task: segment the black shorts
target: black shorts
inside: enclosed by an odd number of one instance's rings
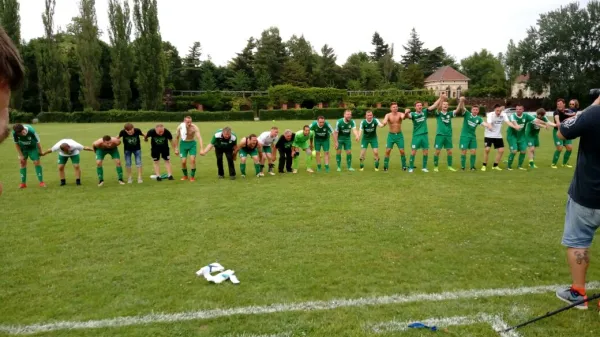
[[[487,147],[492,147],[493,144],[494,149],[504,148],[504,142],[502,138],[491,138],[485,137],[484,140],[484,145],[487,149]]]
[[[164,160],[170,160],[170,150],[167,146],[166,148],[152,148],[151,151],[151,156],[154,162],[155,161],[159,161],[162,156],[163,161]]]

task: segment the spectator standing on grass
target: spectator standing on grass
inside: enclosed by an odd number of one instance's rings
[[[143,183],[142,174],[143,169],[142,169],[141,146],[140,137],[146,137],[143,133],[139,128],[134,128],[133,124],[129,123],[126,123],[123,130],[120,131],[118,138],[123,138],[124,153],[126,166],[126,170],[128,177],[128,183],[131,184],[133,180],[132,177],[132,162],[131,157],[134,156],[137,169],[138,173],[138,183]]]
[[[223,155],[225,155],[228,165],[229,176],[231,180],[236,180],[236,173],[234,161],[235,159],[235,153],[237,146],[237,136],[232,131],[230,127],[226,127],[218,130],[213,136],[210,142],[204,150],[199,153],[202,155],[206,155],[213,147],[215,150],[217,161],[218,176],[219,180],[224,178]]]
[[[293,144],[295,139],[295,135],[290,129],[286,129],[284,133],[283,137],[280,137],[276,144],[276,148],[277,148],[280,156],[279,161],[278,172],[283,173],[287,171],[289,173],[293,172],[292,167],[293,158],[292,156]]]
[[[20,87],[23,81],[24,75],[24,69],[21,57],[17,49],[2,27],[0,27],[0,144],[9,136],[10,132],[8,127],[9,121],[9,113],[8,108],[10,100],[11,91]],[[2,193],[2,184],[0,184],[0,196]]]
[[[568,191],[563,239],[562,244],[567,247],[567,258],[573,282],[569,289],[557,291],[556,296],[569,304],[587,298],[585,289],[586,275],[590,260],[588,251],[596,231],[600,226],[600,135],[598,131],[600,127],[600,97],[597,97],[593,104],[577,116],[562,120],[557,135],[560,140],[567,140],[580,139],[576,169]],[[579,309],[587,309],[587,302],[575,307]]]

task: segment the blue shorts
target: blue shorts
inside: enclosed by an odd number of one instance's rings
[[[141,150],[132,151],[126,150],[124,151],[126,167],[129,168],[132,166],[132,162],[131,157],[132,155],[135,156],[135,163],[138,168],[142,166],[141,157]]]
[[[570,248],[590,248],[595,232],[600,226],[600,209],[591,209],[578,204],[569,196],[567,201],[564,231],[562,242],[563,245]]]

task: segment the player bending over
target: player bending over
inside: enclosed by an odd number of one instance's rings
[[[266,131],[262,133],[258,137],[258,144],[262,151],[262,155],[260,158],[260,175],[264,176],[263,170],[264,171],[265,164],[268,160],[268,173],[271,175],[275,175],[274,170],[274,155],[276,159],[275,145],[277,141],[278,137],[278,127],[273,126],[270,131]]]
[[[302,130],[296,131],[292,147],[293,145],[293,173],[298,173],[300,151],[305,152],[306,156],[306,162],[307,172],[312,173],[314,172],[311,167],[312,163],[312,152],[314,148],[314,131],[312,131],[308,125],[305,125]]]
[[[80,152],[81,151],[94,151],[91,147],[84,146],[71,139],[63,139],[58,142],[51,148],[40,154],[43,156],[58,151],[58,162],[59,176],[61,181],[59,186],[66,186],[66,181],[64,168],[70,158],[75,172],[76,183],[77,187],[81,185]]]
[[[155,128],[149,130],[143,140],[147,142],[149,137],[151,140],[151,156],[153,160],[153,166],[157,181],[161,181],[163,178],[160,173],[160,167],[159,163],[161,158],[163,159],[167,172],[167,180],[174,180],[172,173],[172,167],[170,161],[170,156],[169,141],[171,141],[174,149],[177,145],[173,141],[173,137],[171,133],[168,129],[164,128],[163,124],[157,124]]]
[[[349,171],[355,171],[352,167],[352,144],[350,136],[351,130],[354,133],[355,139],[358,142],[360,138],[354,121],[352,118],[352,113],[349,109],[344,112],[344,117],[339,119],[336,124],[333,134],[336,152],[337,171],[341,173],[341,157],[342,147],[346,151],[347,167]]]
[[[96,154],[97,173],[99,182],[98,183],[99,187],[103,186],[104,182],[103,160],[106,155],[110,155],[114,161],[116,166],[116,170],[119,184],[124,185],[123,176],[123,172],[120,159],[120,155],[117,147],[121,144],[121,140],[116,137],[112,137],[107,135],[99,139],[94,142],[92,147]]]
[[[143,180],[142,176],[143,172],[140,136],[146,137],[139,128],[134,128],[133,124],[130,123],[126,123],[123,130],[120,131],[118,138],[123,138],[124,156],[125,156],[126,170],[129,184],[133,183],[132,174],[132,164],[131,157],[134,156],[138,175],[137,182],[142,184]]]
[[[525,129],[525,136],[527,140],[528,149],[529,155],[529,164],[531,169],[537,168],[534,162],[535,155],[535,151],[536,147],[539,147],[540,143],[539,139],[540,125],[533,123],[528,123]],[[550,122],[546,116],[546,112],[544,108],[536,110],[536,118],[546,123],[545,127],[546,129],[550,126],[555,127],[557,124]]]
[[[246,165],[247,157],[249,156],[253,159],[256,176],[260,178],[260,162],[259,158],[263,155],[260,148],[259,149],[257,136],[254,134],[252,134],[247,137],[242,138],[238,146],[234,152],[234,157],[239,150],[240,164],[240,169],[242,178],[246,178]]]
[[[13,138],[18,155],[18,157],[20,164],[20,171],[21,181],[20,188],[22,189],[27,187],[26,183],[27,175],[27,159],[31,159],[33,162],[35,167],[36,175],[38,179],[40,187],[47,187],[43,180],[43,170],[40,161],[40,155],[43,151],[41,145],[39,136],[31,125],[15,124],[13,127]]]
[[[323,151],[324,162],[325,166],[325,172],[328,173],[330,169],[329,162],[330,139],[330,135],[334,133],[333,127],[325,120],[324,116],[319,116],[316,121],[313,121],[310,127],[311,131],[315,133],[314,142],[316,153],[317,172],[320,172],[322,168],[321,161],[321,151]]]

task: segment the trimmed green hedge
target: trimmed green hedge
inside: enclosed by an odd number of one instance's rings
[[[37,117],[40,122],[73,123],[99,123],[122,122],[161,122],[182,121],[185,116],[191,116],[194,121],[254,121],[254,111],[229,112],[175,112],[153,111],[117,111],[113,110],[105,112],[75,112],[71,113],[53,112],[46,112],[40,113]]]
[[[342,118],[346,109],[342,108],[325,108],[321,109],[316,108],[312,109],[301,109],[297,110],[293,109],[283,110],[259,110],[259,116],[262,121],[275,120],[311,120],[315,119],[319,116],[323,116],[327,119],[337,119]],[[365,115],[366,111],[371,110],[376,118],[384,118],[386,114],[390,111],[389,108],[364,108],[361,107],[350,109],[353,113],[353,118],[361,118]],[[485,107],[480,107],[480,115],[485,113]],[[399,111],[403,112],[406,108],[399,108]],[[450,107],[449,110],[453,110],[457,107]],[[471,106],[465,107],[470,110]],[[435,117],[431,115],[428,117]]]
[[[18,123],[31,123],[34,118],[35,118],[35,114],[31,113],[22,112],[18,112],[14,111],[9,113],[9,121],[11,124]]]

